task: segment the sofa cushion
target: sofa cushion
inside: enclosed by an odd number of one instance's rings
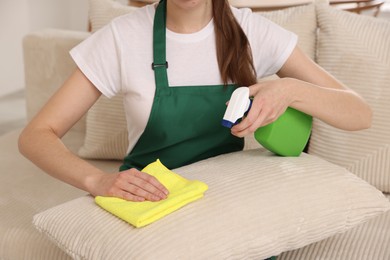
[[[342,167],[337,166],[315,156],[304,154],[300,157],[278,157],[262,149],[258,149],[222,155],[179,168],[173,171],[189,179],[197,179],[208,184],[209,189],[201,200],[188,205],[150,225],[137,229],[97,206],[91,196],[85,196],[60,205],[38,214],[34,218],[35,226],[54,241],[73,258],[80,259],[253,259],[262,259],[304,246],[347,230],[390,209],[390,202],[376,189]]]
[[[33,216],[39,212],[50,208],[54,206],[79,197],[85,195],[86,193],[51,177],[38,168],[20,154],[17,145],[17,139],[21,130],[16,130],[0,137],[0,221],[0,259],[4,260],[23,259],[54,259],[58,260],[71,259],[67,255],[46,237],[36,230],[32,224]],[[79,147],[84,136],[80,132],[74,131],[64,137],[64,141],[71,150],[76,151]],[[94,161],[93,163],[98,167],[107,171],[113,171],[117,169],[119,162]]]
[[[126,153],[128,145],[126,120],[123,108],[122,97],[119,95],[111,99],[105,97],[101,97],[88,113],[87,117],[86,136],[85,142],[78,153],[81,157],[93,159],[115,159],[122,160]],[[316,24],[315,9],[314,5],[307,5],[288,9],[281,11],[277,11],[262,13],[267,18],[296,33],[299,37],[298,45],[313,59],[315,55],[316,33]],[[107,23],[115,16],[130,12],[135,9],[130,7],[122,5],[110,0],[90,0],[90,14],[93,32],[97,30]],[[260,147],[252,136],[246,139],[247,148],[251,148]]]
[[[329,238],[302,248],[297,250],[286,252],[277,257],[278,260],[295,260],[330,259],[334,260],[338,259],[343,260],[357,260],[380,259],[390,259],[390,251],[388,245],[390,245],[390,211],[382,215],[352,229],[344,233],[333,236]],[[388,193],[386,197],[390,200],[390,196]]]
[[[374,114],[371,128],[363,131],[353,132],[339,130],[314,119],[313,131],[309,148],[309,153],[323,157],[329,161],[342,166],[374,185],[379,189],[386,192],[390,192],[390,101],[390,25],[388,21],[341,11],[321,4],[317,9],[319,25],[318,63],[345,84],[363,96],[371,106]]]

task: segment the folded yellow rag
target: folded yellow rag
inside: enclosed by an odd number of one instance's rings
[[[147,173],[157,178],[169,191],[168,197],[164,200],[153,202],[150,201],[138,202],[127,201],[119,198],[98,196],[95,198],[95,202],[104,209],[127,222],[138,228],[149,224],[167,215],[189,203],[202,198],[204,193],[209,187],[204,183],[196,180],[190,181],[173,172],[168,169],[158,160],[145,167],[142,171]]]

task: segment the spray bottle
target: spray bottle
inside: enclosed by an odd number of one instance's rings
[[[298,110],[288,107],[286,111],[275,121],[267,125],[257,129],[254,134],[255,139],[265,148],[274,153],[281,156],[299,156],[304,149],[310,136],[312,125],[312,117]],[[233,92],[222,121],[222,125],[229,128],[238,123],[243,116],[249,111],[252,102],[249,96],[249,88],[245,87],[240,87]]]

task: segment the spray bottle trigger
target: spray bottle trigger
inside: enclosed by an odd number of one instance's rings
[[[235,90],[232,94],[228,106],[226,110],[222,121],[222,125],[226,127],[230,128],[234,125],[240,122],[240,120],[249,110],[251,106],[251,101],[249,97],[249,88],[247,87],[240,87]]]

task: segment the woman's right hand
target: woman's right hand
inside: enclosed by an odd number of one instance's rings
[[[154,177],[146,173],[140,171],[134,168],[117,173],[105,173],[99,176],[94,186],[94,191],[90,193],[95,196],[105,196],[116,197],[131,201],[140,202],[147,200],[150,201],[159,201],[167,198],[168,190]]]
[[[33,119],[29,123],[20,135],[18,145],[21,153],[50,175],[73,186],[86,191],[95,196],[111,196],[133,201],[158,201],[166,198],[168,193],[167,189],[155,178],[145,173],[132,169],[118,173],[105,173],[93,165],[77,156],[73,153],[62,143],[61,139],[76,122],[81,119],[98,99],[101,95],[100,91],[95,87],[91,81],[82,73],[80,69],[76,69],[75,71],[64,84],[50,99]]]

